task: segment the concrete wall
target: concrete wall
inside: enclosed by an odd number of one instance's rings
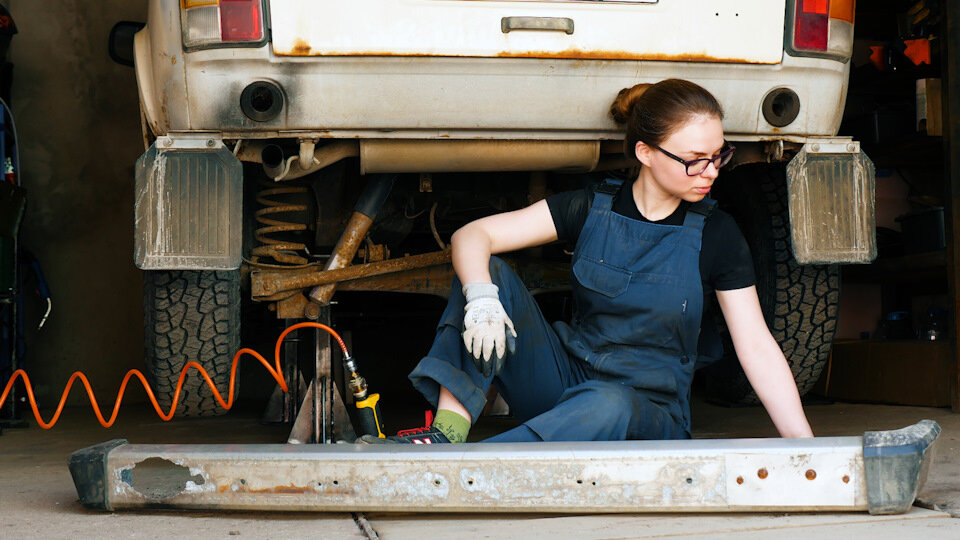
[[[111,62],[106,42],[110,28],[119,20],[145,21],[147,0],[8,0],[3,3],[9,9],[20,32],[12,40],[9,58],[14,64],[12,106],[18,128],[23,184],[28,191],[28,208],[23,227],[23,242],[42,262],[54,299],[54,309],[46,326],[37,333],[39,304],[33,295],[28,295],[27,324],[28,354],[25,363],[43,407],[53,407],[70,373],[81,368],[90,378],[102,407],[110,408],[125,370],[142,366],[141,275],[133,263],[133,164],[143,150],[134,70]],[[74,402],[87,401],[81,390],[73,389]],[[133,391],[128,398],[143,399],[142,391]]]

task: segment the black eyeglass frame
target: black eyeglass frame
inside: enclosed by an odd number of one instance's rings
[[[647,144],[658,150],[668,157],[678,162],[682,163],[685,167],[685,171],[688,176],[697,176],[703,173],[709,166],[711,161],[718,170],[729,162],[736,148],[724,140],[724,145],[721,149],[721,152],[712,158],[699,158],[692,160],[685,160],[669,152],[655,144]],[[703,168],[694,173],[690,173],[690,167],[699,162],[704,162]]]

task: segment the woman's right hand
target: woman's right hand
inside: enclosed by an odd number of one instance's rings
[[[456,274],[465,285],[463,289],[467,302],[465,309],[463,339],[466,347],[473,357],[479,371],[486,376],[499,373],[503,365],[507,351],[513,351],[517,334],[499,299],[498,288],[492,281],[489,269],[490,255],[544,244],[557,240],[557,232],[548,206],[545,199],[523,209],[489,216],[469,223],[457,231],[451,239],[453,264]]]
[[[467,351],[471,353],[477,368],[485,377],[499,374],[505,362],[507,352],[514,353],[516,333],[513,323],[505,311],[499,299],[497,286],[490,283],[468,283],[462,288],[467,301],[465,308],[463,339]]]

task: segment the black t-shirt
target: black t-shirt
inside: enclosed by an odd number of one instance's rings
[[[751,286],[755,284],[752,258],[745,240],[736,223],[730,215],[718,209],[714,209],[704,222],[699,265],[704,294],[708,295],[717,290],[732,290]],[[564,192],[552,195],[546,199],[560,240],[575,245],[586,220],[593,201],[595,186],[581,190]],[[613,211],[628,218],[649,222],[639,211],[632,196],[632,182],[628,181],[622,184],[613,201]],[[682,225],[687,211],[691,203],[682,200],[676,211],[666,218],[652,223],[668,225]]]

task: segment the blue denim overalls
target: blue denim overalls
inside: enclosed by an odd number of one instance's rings
[[[612,212],[612,201],[620,182],[610,179],[599,187],[574,251],[572,269],[574,312],[571,324],[559,322],[551,328],[518,277],[500,258],[491,258],[491,276],[500,289],[500,298],[518,333],[517,348],[497,378],[484,378],[476,369],[461,340],[464,301],[459,280],[455,279],[448,305],[442,317],[432,349],[409,376],[414,385],[434,405],[441,385],[446,388],[465,406],[475,420],[485,404],[486,389],[494,383],[522,425],[488,440],[496,442],[690,438],[689,390],[696,361],[703,300],[699,258],[703,224],[715,201],[706,199],[689,207],[682,227],[637,221]]]

